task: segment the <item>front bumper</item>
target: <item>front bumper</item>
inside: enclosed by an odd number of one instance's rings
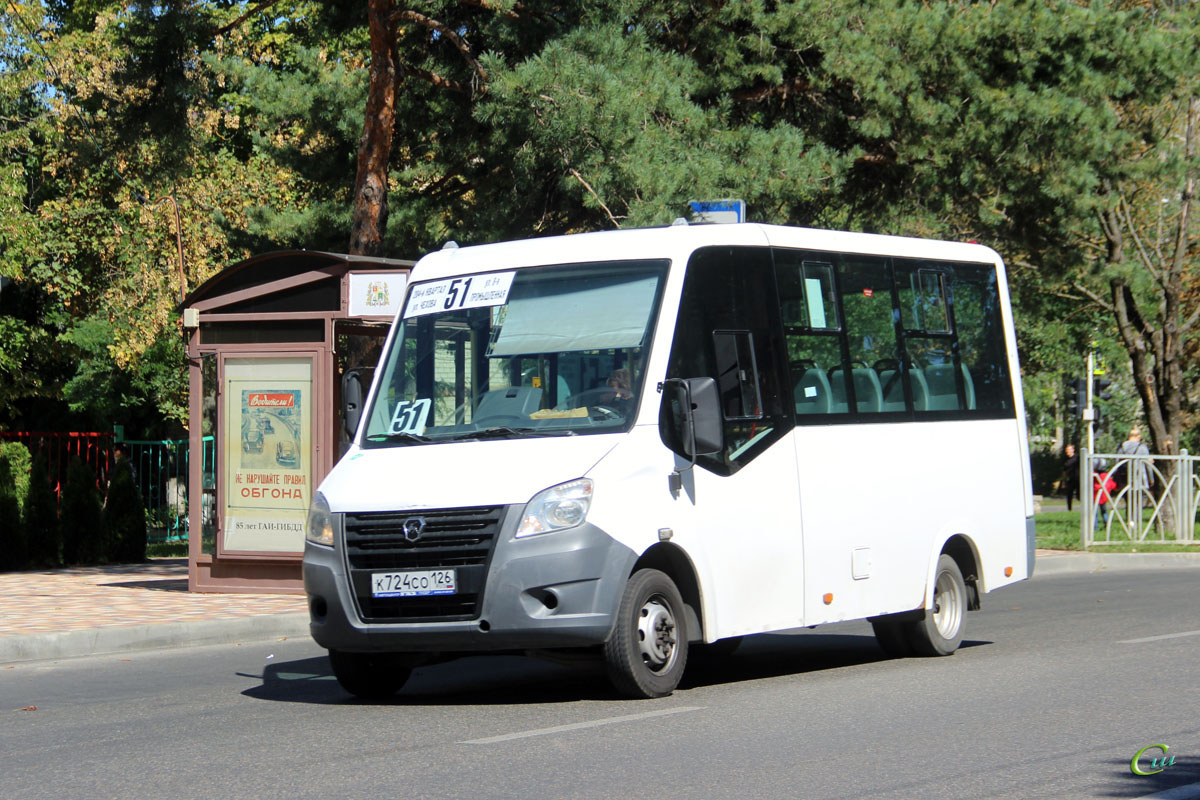
[[[468,652],[582,646],[600,643],[608,639],[620,597],[637,554],[589,523],[564,531],[517,539],[513,537],[522,507],[510,507],[501,525],[486,575],[479,612],[470,619],[364,622],[356,600],[345,553],[345,536],[338,536],[333,549],[307,543],[303,565],[304,584],[309,600],[310,630],[316,642],[325,648],[355,652]]]

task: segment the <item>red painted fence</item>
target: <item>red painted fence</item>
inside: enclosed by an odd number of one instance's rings
[[[115,434],[110,432],[0,432],[0,441],[16,441],[25,445],[35,457],[39,452],[46,458],[48,473],[57,497],[61,500],[61,493],[72,458],[78,457],[91,468],[96,476],[97,488],[104,491],[113,462]]]

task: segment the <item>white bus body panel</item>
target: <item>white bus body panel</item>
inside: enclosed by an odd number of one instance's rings
[[[431,446],[349,451],[322,483],[321,490],[334,512],[376,512],[472,506],[524,504],[543,489],[583,476],[619,442],[620,435],[445,443]]]
[[[806,625],[861,618],[929,606],[933,569],[946,541],[957,534],[966,537],[981,560],[980,588],[983,592],[1026,577],[1025,540],[1012,532],[1024,530],[1023,508],[1010,500],[1022,496],[1017,429],[1012,419],[856,426],[808,426],[795,429],[805,547]],[[867,433],[871,440],[854,449],[846,444]],[[855,550],[860,551],[858,577],[854,573]],[[1003,576],[1006,565],[1014,569],[1011,577]],[[929,453],[951,455],[934,459]]]

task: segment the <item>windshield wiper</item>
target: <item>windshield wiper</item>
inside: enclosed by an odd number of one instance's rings
[[[395,433],[373,434],[366,437],[368,441],[375,442],[384,442],[425,443],[431,441],[430,438],[416,434],[405,432],[393,432]]]
[[[505,438],[511,436],[521,437],[533,433],[542,433],[539,429],[526,427],[516,428],[505,426],[495,426],[480,430],[462,433],[449,438],[456,440],[472,440],[496,438]]]

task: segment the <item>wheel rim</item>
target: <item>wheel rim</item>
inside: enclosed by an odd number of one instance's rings
[[[953,639],[956,635],[961,624],[963,611],[963,598],[959,585],[949,572],[942,572],[938,577],[935,585],[933,603],[933,619],[938,632],[944,639]]]
[[[648,599],[640,610],[638,622],[639,650],[644,664],[654,672],[663,672],[671,667],[677,655],[676,638],[676,623],[670,607],[661,596],[655,595]]]

